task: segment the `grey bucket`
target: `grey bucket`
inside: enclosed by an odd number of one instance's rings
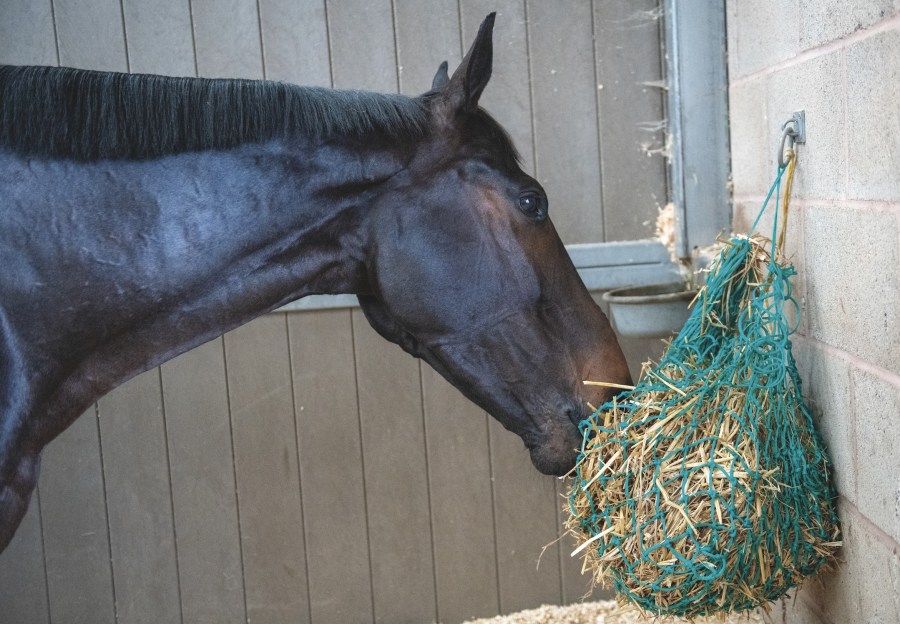
[[[689,305],[698,292],[694,290],[686,290],[683,282],[621,288],[609,291],[603,294],[603,300],[608,303],[611,320],[615,329],[621,336],[637,338],[664,338],[680,331],[690,313]]]

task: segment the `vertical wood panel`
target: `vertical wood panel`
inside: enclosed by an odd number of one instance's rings
[[[436,608],[424,433],[418,362],[376,334],[366,321],[361,311],[355,310],[353,316],[367,504],[372,563],[375,614],[377,622],[426,622],[435,620]]]
[[[60,65],[90,69],[124,72],[128,71],[120,4],[118,0],[53,0],[55,11]]]
[[[308,622],[309,614],[302,509],[285,318],[281,313],[262,317],[225,335],[225,346],[240,521],[248,620],[276,623]]]
[[[413,96],[421,94],[429,90],[435,73],[441,62],[447,60],[451,74],[459,63],[461,58],[460,47],[459,14],[457,3],[447,0],[433,0],[427,3],[420,0],[395,0],[395,6],[399,85],[401,93]]]
[[[136,73],[151,73],[178,76],[195,76],[195,68],[189,0],[156,0],[152,3],[141,0],[123,0],[123,8],[129,58],[130,71]]]
[[[58,61],[52,11],[51,0],[4,0],[0,6],[0,64],[17,65],[35,64],[40,65],[57,65]]]
[[[243,78],[259,79],[263,77],[259,24],[256,0],[191,0],[198,73],[202,77]]]
[[[563,241],[568,244],[600,241],[604,235],[601,202],[600,170],[592,32],[592,17],[589,4],[581,1],[565,0],[553,3],[528,0],[528,30],[533,88],[538,179],[548,193],[551,217]]]
[[[267,79],[287,81],[302,85],[331,86],[327,28],[325,13],[325,0],[259,0],[259,6],[263,45],[265,72]]]
[[[239,529],[234,477],[231,431],[228,411],[222,339],[215,339],[163,365],[161,370],[171,467],[172,491],[183,616],[185,622],[240,622],[245,620]]]
[[[527,35],[523,0],[465,0],[460,3],[463,35],[463,54],[471,47],[479,25],[486,15],[493,11],[497,12],[493,38],[494,48],[492,77],[480,101],[481,105],[493,114],[500,123],[506,128],[523,158],[523,170],[534,173],[531,90],[529,76]],[[556,205],[551,195],[550,199],[551,211]]]
[[[362,89],[383,92],[396,92],[398,88],[392,7],[391,0],[332,0],[327,4],[334,83],[335,88]]]
[[[108,511],[117,618],[119,624],[169,622],[179,622],[181,616],[165,429],[158,369],[152,369],[125,383],[100,400],[98,406]]]
[[[477,617],[488,617],[499,613],[499,596],[497,582],[497,564],[494,543],[494,518],[492,500],[487,415],[476,406],[462,397],[460,393],[428,366],[423,364],[422,370],[429,476],[429,486],[432,505],[438,613],[438,621],[449,624]]]
[[[662,154],[647,156],[647,149],[661,149],[665,141],[664,133],[659,126],[664,117],[660,46],[658,0],[608,0],[593,3],[597,81],[603,88],[598,91],[601,142],[604,222],[606,240],[622,240],[652,237],[658,207],[666,203],[666,163]],[[659,86],[648,86],[648,82],[656,82]]]
[[[541,557],[542,547],[556,541],[561,531],[557,523],[555,481],[553,477],[542,475],[535,470],[520,438],[505,430],[499,423],[492,419],[490,425],[491,458],[494,480],[494,491],[501,612],[508,613],[547,604],[559,604],[562,599],[558,548],[558,544],[550,545]]]
[[[291,355],[303,491],[304,523],[307,539],[311,620],[317,624],[337,624],[372,621],[373,611],[359,419],[350,310],[337,310],[288,315]]]
[[[40,520],[39,504],[39,494],[37,490],[32,496],[30,505],[12,540],[7,547],[0,555],[0,603],[2,611],[2,621],[17,622],[24,624],[49,623],[49,612]]]
[[[44,449],[40,485],[45,552],[51,614],[57,615],[74,624],[107,624],[115,621],[113,586],[110,564],[110,550],[97,418],[93,407]]]

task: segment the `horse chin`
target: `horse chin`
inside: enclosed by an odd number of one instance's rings
[[[564,453],[562,456],[558,453],[549,453],[544,450],[544,447],[536,447],[529,450],[532,463],[537,470],[543,474],[561,477],[569,474],[574,467],[578,456],[578,451],[574,450]]]

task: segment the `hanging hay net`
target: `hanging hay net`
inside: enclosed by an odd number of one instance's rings
[[[638,386],[614,399],[581,424],[585,439],[568,498],[568,528],[581,538],[585,569],[591,570],[597,582],[614,585],[620,597],[655,615],[700,616],[751,609],[779,598],[833,560],[841,539],[828,460],[801,394],[801,385],[790,343],[786,307],[797,307],[790,293],[793,268],[778,262],[768,240],[757,234],[730,238],[713,264],[688,321],[656,367],[647,365]],[[778,190],[782,169],[772,190]]]

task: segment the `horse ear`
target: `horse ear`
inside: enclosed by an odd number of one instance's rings
[[[441,92],[443,98],[452,111],[465,110],[470,111],[476,108],[480,97],[490,78],[492,69],[492,33],[496,13],[491,12],[483,21],[472,45],[460,64]]]
[[[438,91],[444,88],[449,81],[448,67],[448,63],[445,59],[440,65],[433,79],[431,90],[434,91]]]

